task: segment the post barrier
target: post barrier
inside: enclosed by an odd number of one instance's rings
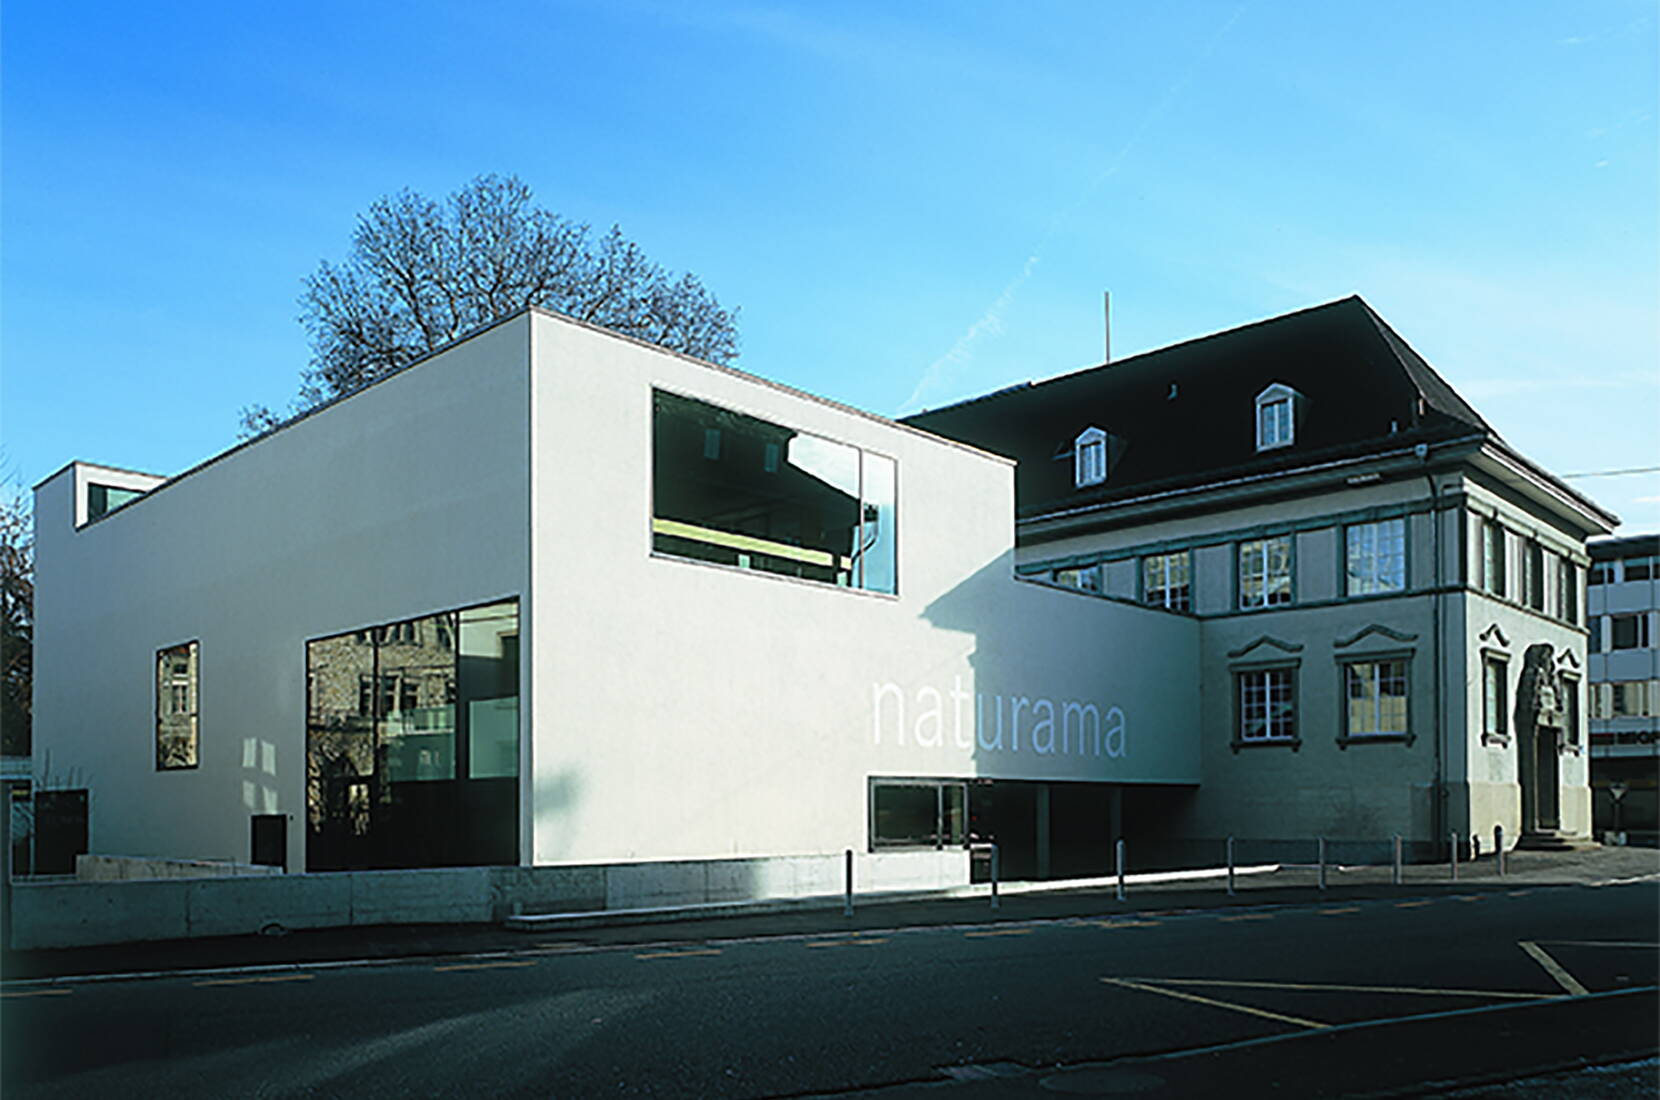
[[[1000,864],[999,847],[994,841],[991,845],[990,862],[990,880],[991,884],[990,903],[993,910],[1000,910],[1000,900],[998,890]]]
[[[1125,901],[1125,842],[1123,838],[1116,840],[1115,849],[1116,875],[1117,879],[1116,890],[1116,900],[1120,902]]]
[[[1506,873],[1506,859],[1503,841],[1503,830],[1502,825],[1495,825],[1494,832],[1495,857],[1499,876],[1503,877]]]
[[[1318,877],[1318,889],[1322,891],[1327,890],[1327,874],[1326,839],[1322,836],[1317,839]]]
[[[1227,889],[1228,896],[1235,896],[1235,842],[1234,837],[1230,835],[1226,839]]]
[[[845,851],[845,875],[844,916],[849,917],[854,916],[854,855],[852,849],[848,847]]]
[[[1392,885],[1401,886],[1403,881],[1402,860],[1402,838],[1398,833],[1393,836],[1392,853]]]
[[[1452,881],[1456,882],[1458,878],[1458,858],[1459,834],[1455,831],[1450,834],[1449,858]]]

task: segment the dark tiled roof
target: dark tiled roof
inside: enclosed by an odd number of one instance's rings
[[[1483,419],[1359,297],[1348,298],[1070,374],[905,418],[904,423],[1017,459],[1016,490],[1021,515],[1131,496],[1417,443],[1480,434],[1497,437]],[[1255,448],[1255,397],[1273,383],[1283,383],[1305,397],[1305,413],[1291,447],[1258,454]],[[1097,489],[1075,489],[1070,445],[1080,432],[1095,424],[1115,437],[1108,481]]]

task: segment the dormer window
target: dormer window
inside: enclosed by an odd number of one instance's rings
[[[1108,478],[1108,435],[1102,428],[1091,426],[1076,438],[1074,448],[1074,465],[1075,487],[1081,488],[1102,483]]]
[[[1255,399],[1256,421],[1256,451],[1262,451],[1291,446],[1294,442],[1297,405],[1301,397],[1296,391],[1281,383],[1275,383],[1260,393]]]

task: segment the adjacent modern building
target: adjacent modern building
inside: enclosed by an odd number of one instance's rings
[[[1515,452],[1361,301],[1350,299],[895,422],[534,309],[511,316],[360,390],[171,478],[75,461],[37,486],[36,754],[43,787],[84,795],[91,853],[277,864],[294,873],[430,867],[629,868],[646,877],[723,867],[722,897],[835,889],[840,878],[784,871],[856,851],[862,880],[896,886],[967,882],[972,839],[996,839],[1008,874],[1041,877],[1100,871],[1121,836],[1144,861],[1213,859],[1224,836],[1304,846],[1317,836],[1380,849],[1398,834],[1420,855],[1443,849],[1451,833],[1587,837],[1592,829],[1586,734],[1585,541],[1617,520]]]
[[[1657,802],[1657,778],[1660,774],[1660,621],[1660,535],[1599,540],[1590,544],[1591,565],[1588,591],[1591,775],[1596,830],[1599,835],[1620,834],[1623,840],[1654,842],[1660,838],[1660,806]]]

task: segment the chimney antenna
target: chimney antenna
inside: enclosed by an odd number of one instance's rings
[[[1111,332],[1110,292],[1104,290],[1103,295],[1104,327],[1104,358],[1103,363],[1110,363],[1112,359]]]

